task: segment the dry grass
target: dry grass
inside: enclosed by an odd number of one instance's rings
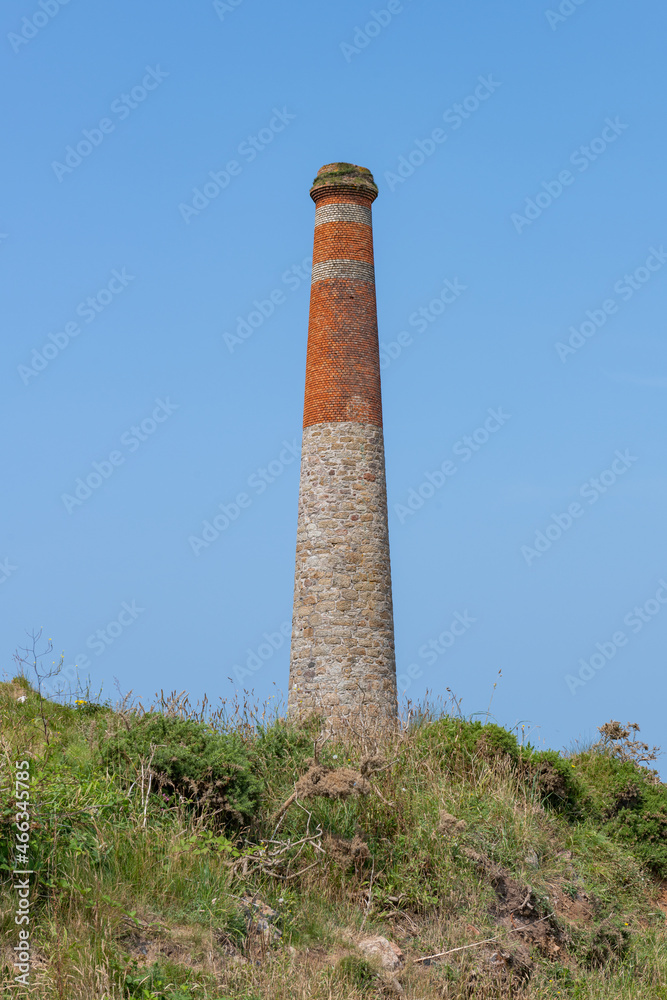
[[[30,991],[17,988],[10,974],[14,900],[7,872],[0,870],[0,996],[77,1000],[333,1000],[399,996],[411,1000],[493,998],[597,1000],[667,1000],[667,953],[663,890],[630,852],[588,822],[574,822],[545,805],[539,789],[507,755],[445,746],[437,727],[443,709],[409,712],[392,731],[374,731],[350,720],[334,734],[312,721],[296,727],[279,720],[280,708],[240,703],[190,706],[185,693],[160,694],[152,708],[180,718],[193,718],[214,733],[241,733],[265,789],[258,813],[247,827],[218,834],[184,802],[164,800],[150,789],[148,771],[113,775],[100,766],[99,743],[113,728],[130,728],[145,709],[127,698],[112,712],[43,703],[23,679],[0,685],[0,753],[10,774],[15,759],[30,756],[33,775],[35,867],[32,936],[34,947]],[[398,944],[404,963],[392,973],[366,966],[356,946],[362,936],[379,934]],[[256,916],[248,918],[247,896],[259,902]]]

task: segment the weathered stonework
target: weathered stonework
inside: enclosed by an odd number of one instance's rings
[[[396,712],[396,686],[383,436],[382,429],[371,424],[336,422],[311,425],[303,431],[291,660],[288,705],[291,713],[322,709],[328,718],[362,712],[370,717],[391,716]]]
[[[314,262],[312,269],[312,283],[331,278],[340,278],[365,282],[374,285],[374,268],[372,263],[346,259],[334,260],[329,259],[319,262]]]
[[[321,169],[311,191],[316,211],[307,360],[288,710],[293,716],[319,712],[331,723],[343,718],[385,722],[396,718],[397,704],[377,320],[375,293],[371,205],[378,193],[370,171],[347,164],[331,164]]]
[[[315,226],[329,222],[340,221],[355,222],[366,225],[370,227],[372,224],[372,216],[370,207],[353,203],[344,203],[338,202],[336,203],[320,204],[316,206]]]

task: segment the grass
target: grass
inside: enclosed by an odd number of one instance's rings
[[[51,703],[20,677],[0,686],[0,996],[77,1000],[355,1000],[369,997],[600,1000],[667,1000],[667,940],[662,882],[667,876],[663,815],[667,810],[667,790],[647,768],[617,752],[630,740],[558,754],[541,754],[504,729],[425,708],[382,737],[365,730],[325,739],[317,719],[298,725],[248,705],[190,706],[185,695],[163,697],[146,713],[141,706]],[[14,981],[16,891],[13,887],[15,805],[11,789],[16,761],[30,761],[31,973],[28,989]],[[362,769],[370,792],[301,799],[279,812],[315,759],[327,776],[341,768]],[[390,973],[356,947],[362,938],[380,935],[399,946],[404,960]]]

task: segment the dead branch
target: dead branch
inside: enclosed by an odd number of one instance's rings
[[[501,940],[498,936],[494,937],[462,946],[440,953],[415,959],[412,961],[415,963],[423,962],[442,957],[464,950]],[[536,924],[548,919],[554,915],[552,912],[536,921],[531,925],[526,925],[509,929],[507,933],[519,932],[527,930]]]

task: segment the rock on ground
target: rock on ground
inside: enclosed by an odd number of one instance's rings
[[[404,960],[402,951],[397,945],[380,936],[365,938],[358,942],[358,947],[367,957],[371,958],[375,957],[379,958],[382,967],[392,971],[397,969],[402,965]]]

